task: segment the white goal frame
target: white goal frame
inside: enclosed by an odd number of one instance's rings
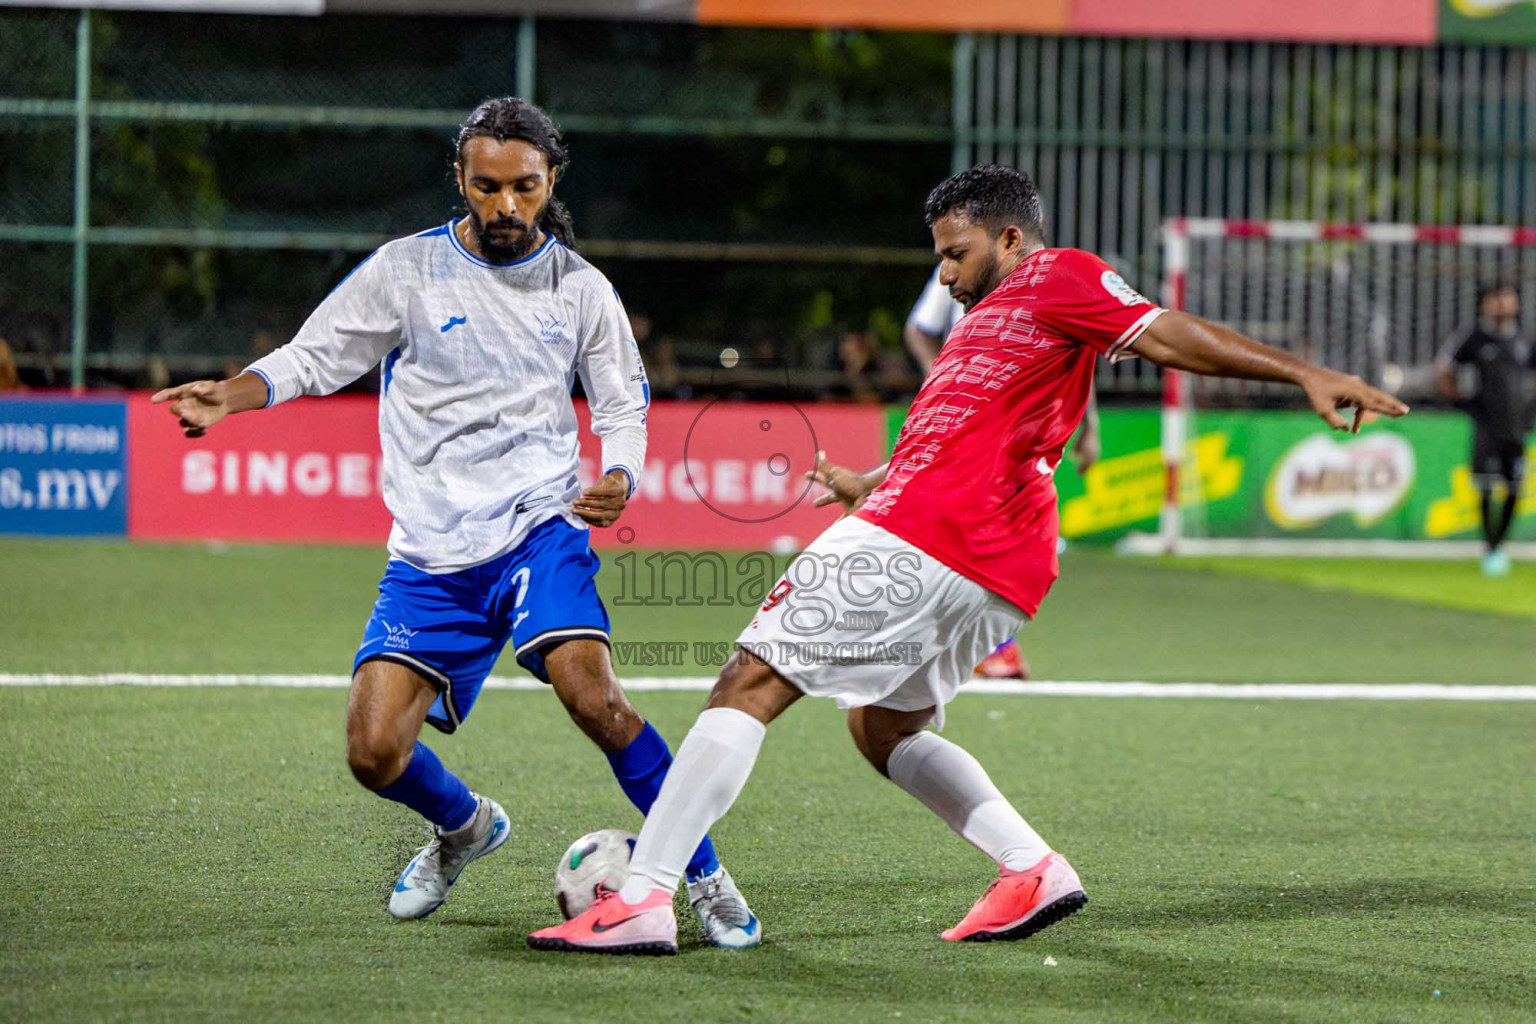
[[[1180,475],[1192,405],[1190,391],[1180,371],[1164,370],[1162,394],[1161,449],[1166,479],[1157,535],[1133,534],[1122,540],[1120,551],[1144,554],[1236,555],[1361,556],[1443,558],[1473,557],[1481,548],[1476,541],[1432,542],[1367,539],[1350,540],[1218,539],[1186,537],[1179,500]],[[1162,299],[1165,309],[1185,309],[1192,239],[1253,238],[1295,242],[1356,241],[1397,244],[1458,245],[1473,248],[1536,247],[1536,228],[1487,225],[1431,225],[1400,223],[1341,223],[1305,220],[1267,220],[1173,217],[1162,223],[1163,266]],[[1536,558],[1536,543],[1510,543],[1505,548],[1515,557]]]

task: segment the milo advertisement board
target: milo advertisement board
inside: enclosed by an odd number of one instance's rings
[[[1454,412],[1416,412],[1400,420],[1369,425],[1357,436],[1330,430],[1310,411],[1227,411],[1193,415],[1184,451],[1181,502],[1190,534],[1213,537],[1432,540],[1479,538],[1479,497],[1469,467],[1471,428],[1467,417]],[[1069,539],[1110,542],[1130,531],[1154,531],[1165,494],[1160,411],[1152,409],[1105,409],[1101,415],[1102,458],[1082,475],[1068,457],[1056,473],[1062,531]],[[1536,540],[1536,478],[1526,479],[1510,537]],[[905,410],[893,410],[890,418],[892,442]],[[1530,446],[1529,459],[1536,465],[1536,445]]]

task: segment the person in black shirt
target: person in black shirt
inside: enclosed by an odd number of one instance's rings
[[[1485,287],[1479,296],[1477,323],[1469,330],[1451,337],[1437,361],[1441,390],[1447,398],[1462,398],[1455,375],[1459,366],[1472,366],[1476,380],[1475,390],[1465,405],[1474,422],[1474,439],[1471,466],[1475,484],[1480,492],[1484,538],[1488,549],[1482,564],[1486,575],[1504,575],[1510,571],[1509,558],[1499,549],[1512,521],[1525,468],[1525,438],[1536,410],[1532,395],[1531,371],[1536,369],[1536,350],[1520,330],[1520,302],[1515,289],[1503,284]],[[1502,482],[1503,500],[1495,504],[1495,491]]]

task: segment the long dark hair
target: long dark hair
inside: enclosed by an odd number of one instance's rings
[[[466,144],[474,138],[489,137],[501,144],[514,139],[528,143],[544,153],[550,166],[552,181],[557,180],[570,159],[560,130],[543,110],[531,103],[516,97],[499,97],[485,100],[476,107],[459,127],[456,144],[457,159],[462,163]],[[575,248],[574,224],[568,210],[552,195],[537,225],[567,247]]]

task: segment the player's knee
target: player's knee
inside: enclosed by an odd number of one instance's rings
[[[931,719],[932,708],[913,712],[902,712],[873,707],[850,709],[847,720],[850,734],[858,750],[881,775],[889,777],[889,761],[896,748],[909,737],[925,728]]]
[[[349,767],[359,783],[371,790],[382,789],[397,779],[407,766],[414,744],[403,744],[395,729],[364,723],[354,726],[349,723],[347,753]]]
[[[859,751],[880,774],[888,776],[888,764],[891,754],[904,736],[882,736],[872,735],[855,724],[856,720],[850,715],[849,725],[850,732],[856,747]]]

